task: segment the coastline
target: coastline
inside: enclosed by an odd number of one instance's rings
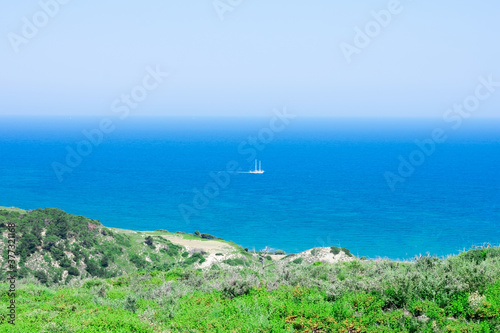
[[[160,236],[175,244],[183,247],[191,251],[195,251],[199,250],[208,253],[212,256],[218,253],[230,254],[236,251],[241,251],[245,247],[235,242],[226,240],[217,236],[209,235],[209,238],[205,238],[195,235],[195,233],[190,233],[182,231],[171,232],[163,229],[153,230],[138,230],[110,227],[103,224],[99,221],[104,228],[126,234],[142,235],[142,237],[151,236]],[[464,248],[457,253],[450,253],[439,256],[433,255],[428,252],[401,259],[397,259],[391,258],[386,255],[379,255],[372,257],[364,256],[360,255],[351,257],[367,260],[388,260],[398,262],[406,262],[411,261],[418,257],[427,256],[434,256],[443,259],[450,256],[458,255],[471,249],[480,248],[500,247],[496,245],[485,242],[481,244],[472,244],[469,249]],[[328,244],[324,244],[325,246],[312,247],[302,251],[292,252],[286,252],[285,255],[278,254],[274,254],[274,251],[282,251],[278,249],[246,250],[255,254],[265,252],[275,261],[283,259],[286,256],[310,256],[314,249],[321,249],[342,248]],[[0,211],[15,212],[21,214],[25,214],[32,210],[27,210],[17,207],[10,207],[0,206]],[[328,262],[334,262],[339,259],[327,258],[323,258]],[[220,260],[210,260],[211,263],[215,263]],[[209,265],[205,263],[204,267]],[[347,257],[351,256],[350,252]]]
[[[237,244],[197,231],[193,234],[163,230],[137,231],[105,227],[98,221],[51,208],[26,211],[11,207],[0,211],[0,250],[6,250],[6,235],[15,240],[19,250],[14,252],[17,264],[15,282],[5,273],[6,261],[1,262],[4,270],[0,272],[0,289],[14,288],[21,296],[16,301],[16,320],[22,331],[53,331],[56,326],[69,331],[87,331],[91,327],[116,331],[156,332],[215,331],[225,332],[284,331],[349,332],[379,331],[383,326],[387,332],[421,332],[454,327],[457,331],[479,331],[480,326],[498,332],[500,311],[500,248],[475,249],[443,259],[425,256],[406,262],[390,260],[366,260],[354,257],[347,248],[321,247],[294,254],[248,251]],[[220,320],[220,313],[230,313],[230,322]],[[51,321],[35,320],[53,314]],[[0,311],[0,325],[6,316]],[[14,238],[7,233],[15,229]]]

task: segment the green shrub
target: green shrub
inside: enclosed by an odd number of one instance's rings
[[[182,251],[183,247],[172,243],[173,242],[167,241],[167,247],[168,245],[167,254],[172,257],[173,257],[177,256],[180,251]]]
[[[104,236],[110,236],[114,238],[115,235],[111,229],[106,228],[102,228],[101,233]]]
[[[32,234],[24,234],[19,241],[19,243],[16,249],[16,254],[21,254],[24,250],[25,252],[25,256],[29,256],[34,253],[35,253],[37,248],[40,244],[40,242],[36,236]]]
[[[340,251],[343,251],[347,256],[352,257],[353,255],[349,252],[351,251],[343,247],[340,247],[332,246],[330,252],[336,255],[340,253]]]
[[[353,257],[353,256],[350,251],[350,250],[343,247],[341,247],[341,249],[347,256],[352,257]]]
[[[69,267],[67,270],[69,275],[78,276],[80,275],[80,273],[76,267]]]
[[[18,270],[18,278],[25,278],[29,276],[30,276],[31,271],[28,267],[24,266],[20,266],[22,267]]]
[[[68,231],[70,230],[70,226],[68,222],[68,217],[66,216],[58,216],[49,226],[47,229],[47,234],[52,234],[62,239],[66,239],[68,235]]]
[[[71,266],[71,262],[68,257],[64,254],[63,258],[59,261],[59,265],[64,268],[72,267]]]
[[[51,250],[52,257],[58,262],[59,262],[65,258],[66,256],[64,253],[60,248],[56,247],[52,247]]]
[[[133,296],[129,295],[128,295],[125,300],[124,307],[126,310],[135,313],[137,310],[137,298]]]
[[[130,236],[118,233],[116,233],[114,239],[115,239],[117,244],[123,246],[127,248],[130,248],[132,245]]]
[[[469,300],[469,294],[464,292],[460,293],[459,293],[452,296],[451,301],[446,307],[445,309],[448,316],[461,317],[465,316],[465,315],[469,309],[468,298]]]
[[[168,281],[173,280],[177,280],[181,278],[184,274],[184,269],[180,268],[181,267],[177,267],[170,270],[165,273],[165,280]]]
[[[109,257],[107,255],[103,255],[100,261],[100,265],[105,268],[109,266]]]
[[[247,294],[250,290],[252,288],[250,283],[248,280],[239,278],[234,276],[231,278],[223,281],[221,288],[222,295],[226,298],[232,299],[233,298]]]
[[[183,265],[186,266],[191,265],[198,262],[199,263],[201,264],[202,263],[206,260],[200,252],[195,252],[188,258],[184,260]]]
[[[482,249],[472,249],[466,252],[460,253],[460,257],[464,259],[464,260],[471,261],[477,264],[484,261],[488,258],[496,258],[500,257],[500,248],[486,248]]]
[[[62,277],[64,269],[60,268],[56,269],[53,270],[53,272],[51,267],[52,282],[55,283],[59,283],[62,279]]]
[[[300,257],[292,261],[294,264],[301,264],[303,262],[303,258]]]
[[[85,262],[86,266],[86,270],[91,276],[100,277],[106,277],[107,275],[106,270],[102,269],[95,261],[94,259],[88,259],[86,258],[84,262]]]
[[[148,246],[152,248],[154,248],[153,239],[151,236],[148,236],[145,238],[145,242],[144,243]]]
[[[96,278],[89,280],[85,281],[82,285],[82,287],[86,289],[90,289],[94,287],[103,285],[104,281],[100,279],[94,279]]]
[[[277,250],[273,253],[276,255],[285,255],[285,251],[281,250]]]
[[[416,260],[415,267],[420,270],[426,271],[433,268],[437,265],[439,265],[443,262],[437,257],[425,256],[421,256]]]
[[[200,238],[209,239],[218,239],[218,238],[212,235],[204,233],[203,232],[200,236],[202,237]]]
[[[45,284],[48,282],[48,278],[46,273],[44,271],[40,270],[37,270],[34,275],[40,282],[40,283]]]
[[[241,258],[232,258],[222,261],[225,263],[231,266],[243,266],[248,265],[247,261],[246,261]]]
[[[340,252],[340,247],[332,246],[330,252],[335,255],[339,254]]]
[[[137,268],[142,269],[146,268],[148,264],[148,263],[145,259],[134,253],[133,253],[129,255],[129,259]]]

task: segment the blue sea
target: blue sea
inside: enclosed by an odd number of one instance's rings
[[[268,118],[110,118],[113,129],[99,137],[90,145],[81,142],[88,139],[83,133],[98,129],[103,120],[99,118],[0,117],[0,206],[15,206],[27,209],[54,207],[101,221],[105,226],[138,230],[199,231],[215,235],[252,249],[270,248],[296,252],[319,246],[342,246],[359,256],[407,259],[419,254],[449,255],[488,242],[493,245],[500,244],[500,121],[466,119],[456,128],[441,119],[333,119],[295,118],[277,128],[272,115]],[[234,172],[254,169],[254,159],[262,160],[262,175]],[[436,130],[442,141],[429,145]],[[67,156],[80,149],[79,158]],[[428,144],[420,149],[415,140]]]

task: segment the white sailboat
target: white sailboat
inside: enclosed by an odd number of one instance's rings
[[[264,170],[262,170],[261,165],[261,161],[259,161],[259,166],[257,169],[257,160],[255,160],[255,169],[248,172],[250,173],[255,174],[263,174],[264,172]]]

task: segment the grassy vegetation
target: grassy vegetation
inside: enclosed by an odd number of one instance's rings
[[[206,270],[178,267],[167,270],[135,273],[107,279],[97,278],[70,281],[66,284],[48,287],[33,279],[25,279],[19,286],[17,299],[19,332],[112,332],[169,332],[256,332],[263,331],[288,332],[498,332],[500,328],[500,251],[496,249],[477,250],[444,259],[422,257],[413,262],[371,261],[356,261],[333,264],[305,265],[298,263],[278,263],[263,270],[257,265],[226,267],[213,266]],[[0,286],[0,316],[5,310],[7,285]],[[5,330],[7,326],[0,325],[0,331]]]
[[[250,255],[228,259],[204,269],[197,269],[196,263],[204,259],[202,252],[188,253],[180,246],[163,242],[160,231],[139,233],[106,228],[99,226],[89,231],[94,237],[93,246],[79,249],[79,259],[66,253],[80,238],[70,237],[69,246],[65,242],[71,233],[77,234],[86,239],[87,233],[75,226],[79,217],[65,216],[70,220],[66,238],[49,239],[48,224],[43,229],[44,235],[32,254],[26,254],[25,265],[31,272],[18,281],[16,332],[500,332],[500,248],[475,249],[443,259],[426,256],[405,263],[386,260],[355,260],[330,264],[319,262],[308,264],[296,255],[292,261],[280,260],[264,265]],[[38,269],[30,264],[41,248],[51,245],[44,253],[64,271],[74,266],[80,274],[68,279],[54,279],[52,272]],[[4,283],[0,285],[0,323],[5,317],[8,285]],[[94,261],[97,274],[90,274],[84,260]],[[2,321],[0,332],[13,332],[12,327]],[[63,243],[63,255],[49,249],[61,247]],[[107,266],[102,264],[106,253],[110,255]],[[15,215],[19,225],[26,217]],[[4,222],[7,215],[18,213],[3,211]],[[46,272],[46,282],[42,274],[36,271]],[[337,249],[346,253],[347,249]]]
[[[15,207],[6,207],[0,206],[0,210],[2,210],[10,212],[24,213],[26,213],[26,211],[22,209]]]

